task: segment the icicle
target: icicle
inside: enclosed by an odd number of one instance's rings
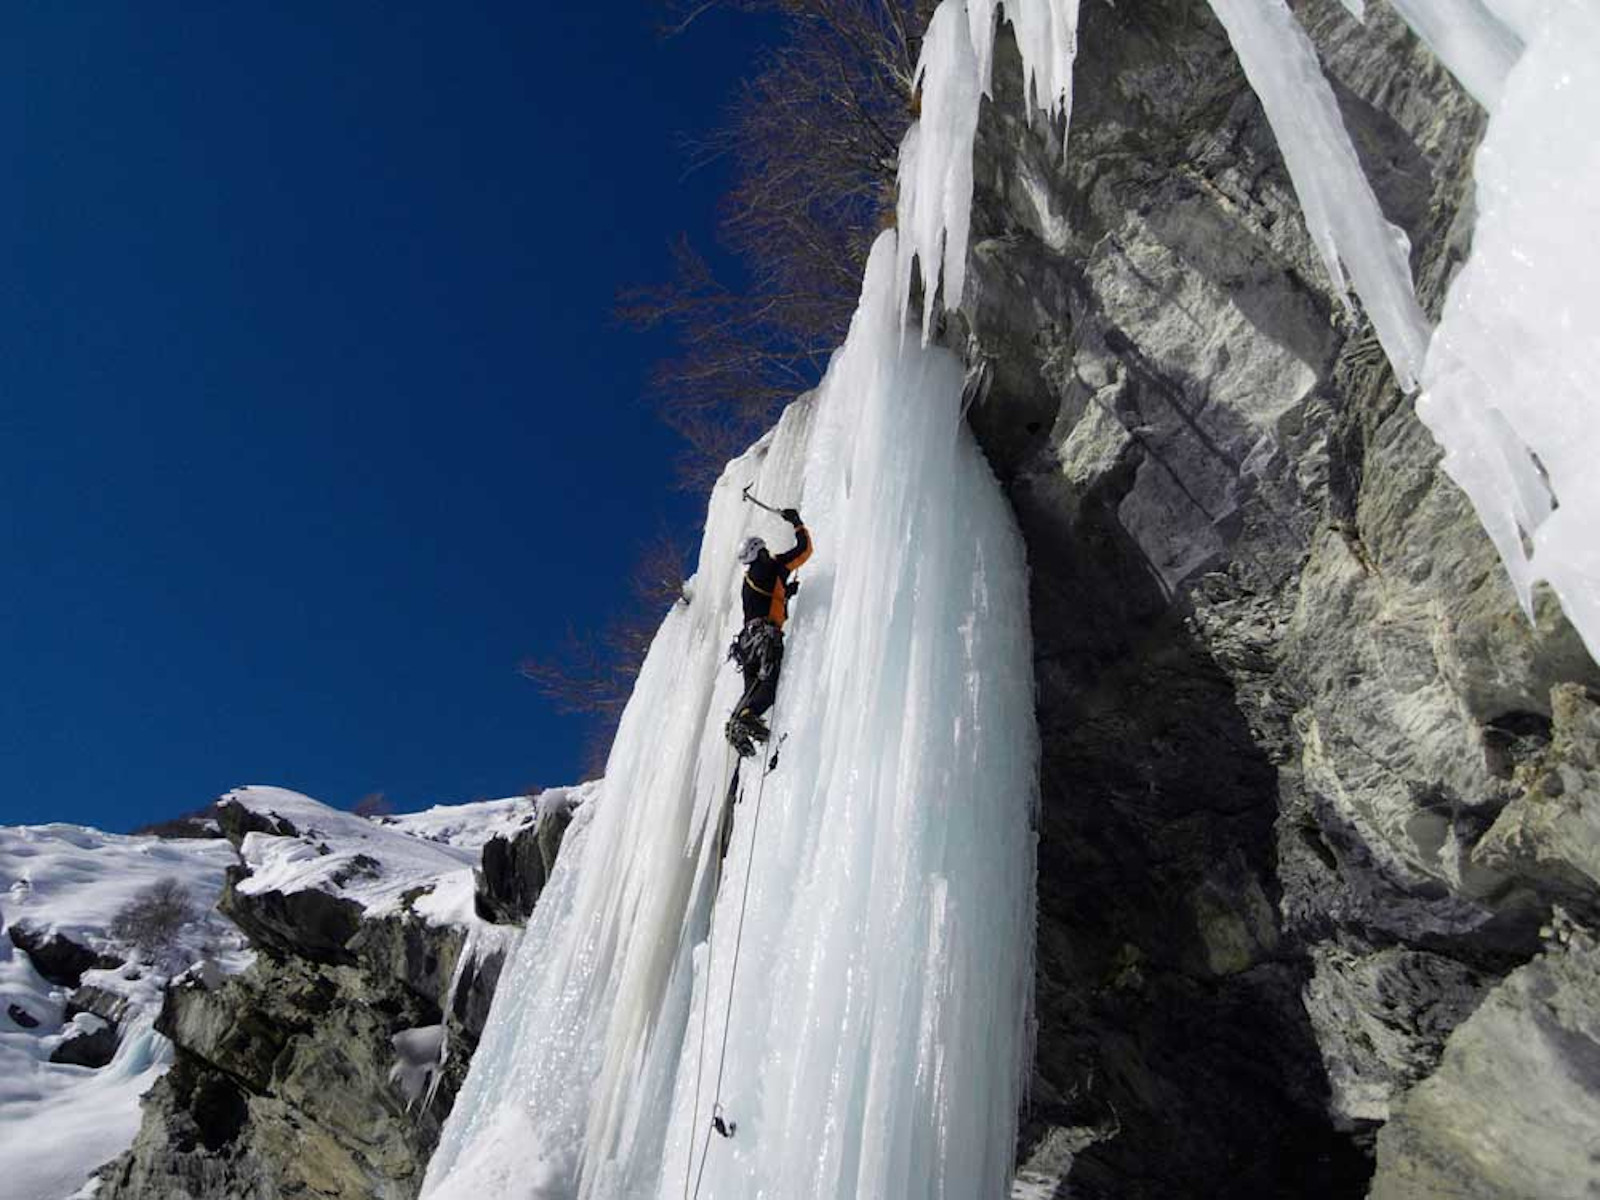
[[[973,195],[973,149],[982,96],[989,95],[997,8],[995,0],[944,0],[929,22],[916,74],[922,97],[920,117],[907,132],[900,146],[897,215],[900,238],[897,266],[903,316],[908,305],[915,260],[923,281],[922,344],[931,338],[941,282],[944,309],[958,308],[963,294]],[[1078,0],[1006,0],[1001,9],[1012,24],[1021,55],[1030,121],[1035,103],[1065,127],[1070,123],[1072,72],[1076,51]]]
[[[1600,305],[1592,281],[1600,270],[1600,255],[1588,233],[1600,227],[1600,13],[1590,3],[1513,5],[1494,0],[1528,47],[1509,75],[1475,163],[1478,215],[1470,258],[1451,285],[1441,322],[1428,355],[1418,411],[1446,452],[1443,466],[1468,495],[1501,554],[1524,608],[1533,615],[1535,583],[1547,580],[1597,661],[1600,657],[1600,546],[1593,533],[1600,520],[1600,422],[1595,421],[1594,381],[1600,377]]]
[[[1480,0],[1389,0],[1395,9],[1452,74],[1484,108],[1492,110],[1498,103],[1507,75],[1524,48],[1521,39]]]
[[[1003,10],[1014,30],[1024,68],[1025,81],[1031,103],[1047,113],[1070,124],[1072,71],[1076,55],[1079,0],[1005,0]]]
[[[926,33],[917,72],[922,94],[920,119],[906,133],[900,148],[897,226],[902,236],[898,251],[897,274],[902,313],[909,301],[913,259],[920,263],[923,286],[922,340],[925,346],[931,335],[937,294],[942,276],[945,307],[958,305],[963,289],[973,186],[972,152],[979,112],[979,75],[968,24],[956,0],[948,0],[935,12]]]
[[[723,1103],[737,1137],[712,1140],[700,1200],[791,1194],[798,1179],[812,1198],[1002,1195],[1009,1182],[1028,1047],[1037,758],[1024,553],[1005,499],[959,415],[964,371],[951,353],[902,341],[893,232],[874,246],[852,330],[815,395],[789,408],[774,434],[730,467],[711,497],[693,604],[673,609],[653,643],[616,738],[599,804],[582,807],[503,986],[423,1191],[432,1200],[475,1200],[499,1194],[586,1200],[680,1200],[692,1145],[698,1175],[706,1112],[692,1112],[699,1012],[731,1012]],[[750,532],[779,543],[786,527],[738,499],[748,483],[760,495],[798,501],[818,544],[792,617],[774,727],[790,735],[780,769],[768,777],[757,838],[738,810],[723,878],[752,878],[736,984],[730,954],[703,952],[712,906],[731,930],[743,888],[713,889],[717,821],[730,771],[722,724],[742,684],[723,656],[741,620],[733,548]]]
[[[1428,324],[1414,296],[1408,261],[1409,246],[1403,232],[1386,221],[1343,124],[1333,91],[1323,76],[1312,45],[1283,0],[1210,0],[1269,119],[1302,207],[1307,226],[1337,292],[1344,294],[1346,267],[1403,389],[1414,389],[1429,337]]]

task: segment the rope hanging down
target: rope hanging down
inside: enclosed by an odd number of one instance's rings
[[[717,859],[713,868],[711,908],[707,944],[706,977],[709,990],[710,968],[714,957],[716,922],[716,897],[720,890],[724,846],[723,823],[731,820],[730,804],[728,798],[738,784],[742,759],[735,759],[731,743],[725,753],[723,777],[728,775],[728,762],[733,761],[733,771],[726,788],[721,789],[722,804],[715,836],[719,842]],[[693,1169],[693,1130],[698,1123],[707,1031],[708,996],[702,1003],[702,1014],[691,1118],[690,1150],[686,1159],[683,1195],[685,1200],[690,1200],[690,1182]]]
[[[758,785],[745,871],[740,900],[723,1022],[718,1064],[713,1091],[712,1117],[701,1140],[699,1170],[694,1172],[693,1200],[699,1199],[712,1131],[731,1138],[737,1124],[723,1120],[721,1105],[721,1088],[724,1079],[733,995],[742,943],[742,934],[751,881],[755,846],[767,778],[776,766],[785,734],[769,757],[763,752],[763,769]],[[713,900],[707,943],[706,990],[702,1005],[700,1049],[698,1054],[691,1129],[698,1123],[702,1076],[705,1055],[707,1015],[710,1009],[712,968],[714,960],[716,921],[716,896],[720,888],[722,863],[720,855],[714,871]],[[690,1200],[689,1177],[694,1164],[693,1133],[685,1171],[685,1200]],[[743,802],[742,789],[732,804]],[[732,806],[725,801],[729,821]],[[737,781],[740,762],[733,777]],[[777,713],[775,705],[773,715],[775,726]],[[730,780],[729,793],[734,790]]]

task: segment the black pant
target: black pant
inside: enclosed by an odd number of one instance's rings
[[[750,639],[752,643],[741,664],[746,690],[734,710],[736,714],[760,717],[770,709],[774,702],[781,671],[784,647],[781,630],[761,620],[764,629],[758,631],[761,636]],[[750,622],[754,627],[759,622]]]

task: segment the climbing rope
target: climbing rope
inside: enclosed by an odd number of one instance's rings
[[[723,1123],[721,1113],[721,1091],[725,1070],[733,997],[742,942],[742,934],[752,876],[755,842],[758,831],[766,780],[772,772],[784,739],[780,737],[769,758],[766,746],[762,751],[762,773],[758,784],[755,807],[751,823],[750,845],[738,912],[717,1070],[713,1093],[712,1120],[708,1124],[701,1143],[699,1168],[696,1174],[692,1200],[698,1200],[709,1150],[711,1131],[731,1137],[736,1126]],[[706,996],[702,1006],[702,1023],[700,1052],[698,1056],[693,1120],[698,1122],[701,1069],[704,1059],[706,1014],[710,1005],[710,985],[715,926],[715,894],[714,889],[711,927],[708,936]],[[688,1172],[693,1163],[693,1141],[686,1169],[686,1198]],[[716,869],[716,882],[720,887],[721,865],[720,860]],[[774,705],[772,725],[776,726],[777,711]]]
[[[724,856],[721,844],[723,838],[722,821],[731,819],[727,797],[738,774],[741,763],[734,766],[734,774],[730,776],[728,768],[730,761],[734,761],[734,751],[731,743],[725,753],[723,770],[719,778],[728,778],[728,783],[720,788],[717,828],[718,854],[713,869],[706,966],[707,996],[702,1005],[702,1015],[691,1121],[691,1130],[697,1125],[699,1112],[707,1029],[706,1017],[709,1010],[709,983],[715,943],[716,919],[716,897],[719,891]],[[690,1180],[693,1169],[693,1140],[691,1131],[690,1152],[686,1160],[683,1195],[685,1200],[690,1200]]]

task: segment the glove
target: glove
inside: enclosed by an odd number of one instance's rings
[[[785,582],[785,591],[787,599],[793,599],[797,594],[800,587],[800,578],[797,576],[790,579]]]
[[[798,527],[803,523],[797,510],[793,508],[786,508],[781,511],[779,515],[785,520],[793,526]]]

